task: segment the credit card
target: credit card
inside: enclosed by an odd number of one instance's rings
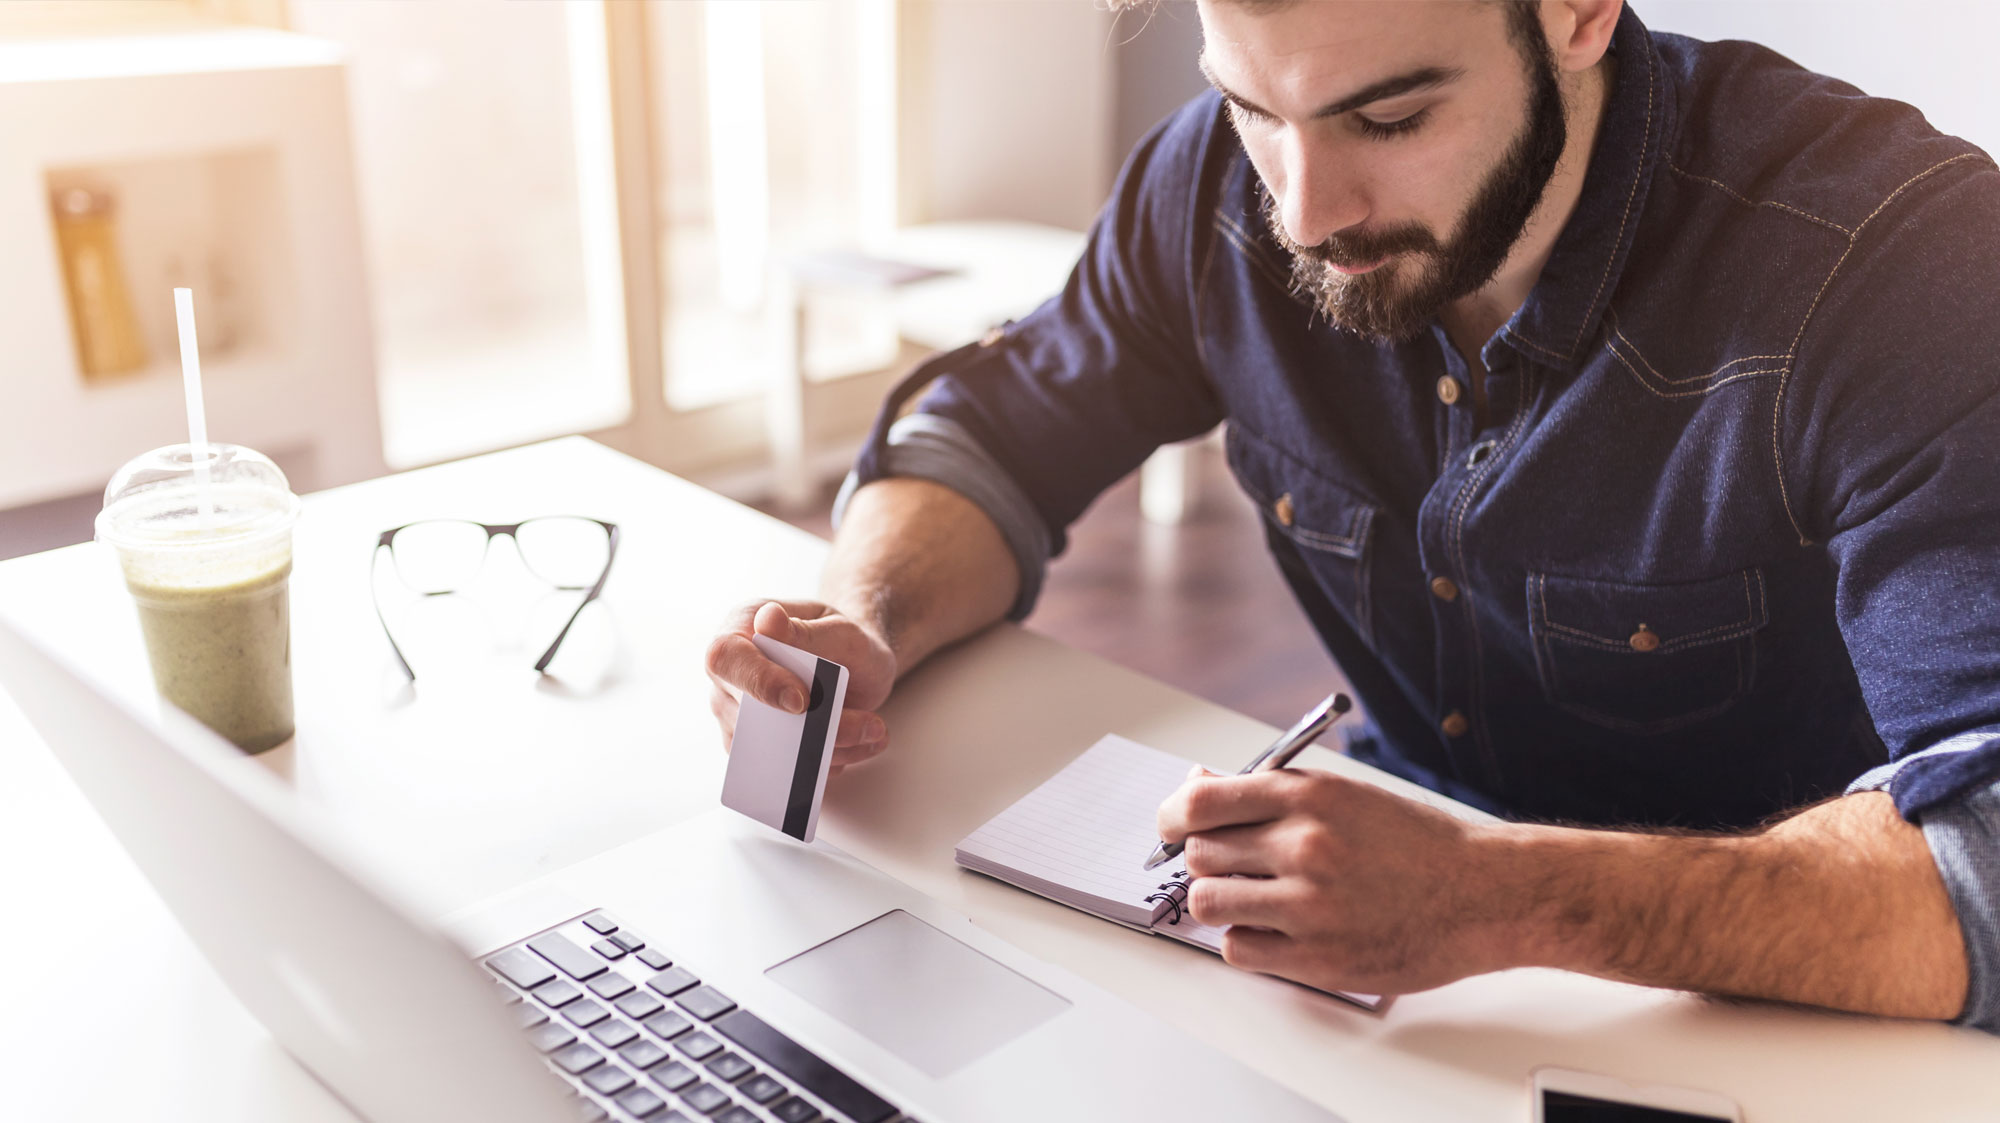
[[[791,714],[765,704],[746,694],[742,696],[721,798],[722,804],[805,842],[813,841],[848,681],[846,667],[758,634],[751,639],[765,656],[798,677],[808,688],[808,704],[804,714]]]

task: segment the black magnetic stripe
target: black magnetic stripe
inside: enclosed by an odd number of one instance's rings
[[[802,839],[809,821],[822,758],[826,750],[828,725],[832,718],[834,695],[838,682],[839,666],[821,658],[815,669],[809,706],[783,824],[783,832]]]

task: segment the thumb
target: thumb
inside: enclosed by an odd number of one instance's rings
[[[753,632],[795,647],[799,645],[796,622],[777,601],[763,603],[753,617]]]

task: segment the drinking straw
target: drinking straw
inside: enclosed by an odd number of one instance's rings
[[[189,442],[196,480],[200,529],[210,529],[213,516],[210,483],[209,455],[196,333],[191,290],[187,288],[174,288],[174,294],[177,317],[180,353],[183,370],[184,393],[190,438]]]

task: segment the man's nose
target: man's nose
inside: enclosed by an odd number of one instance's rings
[[[1316,246],[1335,233],[1365,223],[1371,207],[1353,172],[1329,153],[1318,151],[1295,132],[1287,141],[1285,156],[1288,173],[1279,211],[1288,235],[1301,245]]]

